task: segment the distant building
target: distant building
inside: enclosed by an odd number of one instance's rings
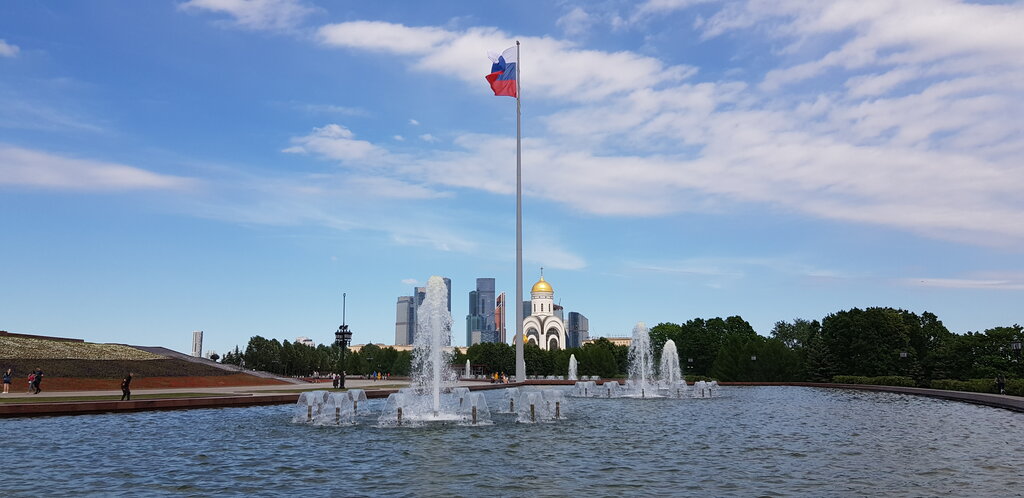
[[[192,349],[192,357],[202,357],[203,331],[198,330],[193,332]]]
[[[293,341],[297,344],[302,344],[306,346],[312,347],[316,346],[315,342],[311,339],[307,337],[303,336],[299,336]]]
[[[564,322],[565,321],[564,312],[564,307],[559,304],[554,304],[553,309],[554,316],[556,316]]]
[[[476,283],[476,290],[470,292],[469,313],[467,317],[466,341],[467,346],[483,342],[497,342],[499,338],[495,325],[495,278],[477,278]]]
[[[545,281],[542,273],[539,281],[534,284],[531,291],[531,315],[523,319],[523,329],[526,342],[532,342],[544,350],[564,349],[566,345],[566,334],[563,320],[555,314],[553,298],[553,289],[549,283]]]
[[[414,296],[400,296],[397,301],[396,308],[395,345],[408,345],[412,344],[414,331],[415,317],[415,313]]]
[[[396,306],[396,318],[395,339],[396,345],[412,345],[415,341],[419,307],[424,301],[426,297],[426,287],[415,287],[414,292],[412,296],[399,296]],[[451,278],[443,278],[447,291],[447,310],[451,312]]]
[[[506,309],[505,301],[506,301],[504,291],[501,294],[497,296],[495,304],[495,329],[497,337],[497,341],[495,342],[507,343],[507,338],[505,320],[505,307]]]
[[[381,343],[374,343],[374,345],[382,349],[392,348],[399,352],[406,351],[412,351],[414,347],[413,345],[389,345]],[[355,344],[349,346],[348,350],[351,352],[359,352],[368,344]],[[458,348],[456,348],[449,346],[442,348],[446,351],[453,351]]]
[[[589,339],[589,321],[583,314],[576,312],[569,312],[567,326],[567,347],[572,348],[581,347],[584,342]]]
[[[446,286],[447,294],[447,309],[450,315],[451,309],[452,285],[451,279],[446,277],[442,277],[444,282]]]
[[[606,339],[614,345],[619,346],[625,346],[627,347],[631,345],[632,337],[621,337],[612,336],[608,337],[596,337],[587,339],[583,341],[582,345],[593,343],[598,340],[602,339]]]

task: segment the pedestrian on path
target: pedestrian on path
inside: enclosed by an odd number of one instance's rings
[[[12,380],[12,369],[8,368],[3,375],[3,394],[8,394],[9,390]]]
[[[31,372],[28,377],[28,390],[27,392],[31,394],[32,393],[34,389],[33,390],[35,379],[35,372]]]
[[[131,393],[130,388],[130,384],[132,380],[133,375],[130,371],[122,381],[121,386],[122,392],[122,396],[121,401],[130,400]]]
[[[39,394],[41,391],[41,381],[44,375],[42,369],[37,367],[34,373],[34,378],[32,382],[31,387],[35,394]]]
[[[1005,394],[1005,378],[1001,373],[996,379],[996,385],[998,394]]]

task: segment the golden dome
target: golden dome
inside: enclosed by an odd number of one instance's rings
[[[537,293],[538,292],[544,292],[553,293],[553,290],[549,283],[544,280],[543,276],[541,276],[539,281],[533,285],[531,292]]]

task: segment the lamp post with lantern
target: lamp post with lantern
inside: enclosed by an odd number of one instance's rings
[[[343,322],[335,333],[335,342],[341,349],[341,369],[339,387],[344,390],[346,377],[345,362],[346,351],[352,337],[352,333],[345,323],[346,319],[345,315],[346,305],[346,293],[343,293]]]

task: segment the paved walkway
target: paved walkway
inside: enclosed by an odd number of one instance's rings
[[[155,394],[192,393],[217,394],[278,394],[303,390],[331,389],[333,385],[329,382],[323,383],[284,384],[274,385],[200,387],[180,388],[146,389],[132,389],[132,395]],[[0,393],[0,397],[30,397],[44,402],[46,398],[61,397],[106,396],[114,395],[121,396],[122,392],[118,390],[53,391],[45,390],[45,383],[43,383],[44,391],[37,395],[29,394],[24,391],[14,391],[5,395]],[[363,379],[346,379],[346,388],[373,389],[391,389],[408,386],[409,382],[405,380],[376,381]],[[484,382],[463,381],[459,385],[476,385]]]

